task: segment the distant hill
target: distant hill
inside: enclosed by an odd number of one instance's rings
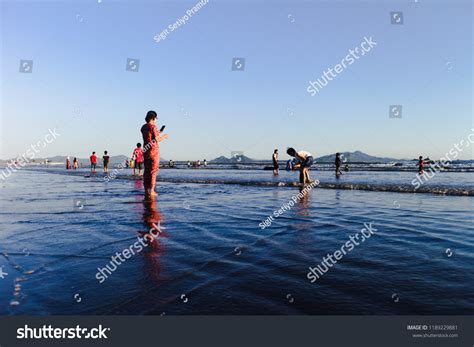
[[[392,158],[381,157],[377,157],[364,153],[360,151],[353,152],[339,152],[342,154],[341,158],[342,160],[346,159],[348,163],[352,162],[352,163],[356,162],[377,163],[387,163],[396,161],[400,161],[400,160]],[[316,159],[316,162],[321,163],[334,163],[335,159],[336,153],[324,156],[322,156]]]
[[[255,160],[244,155],[237,155],[237,156],[230,158],[224,157],[226,156],[221,156],[210,161],[210,163],[218,163],[229,164],[236,163],[234,164],[245,163],[250,163],[255,162]]]

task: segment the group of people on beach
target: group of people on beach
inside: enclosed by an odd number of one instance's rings
[[[287,162],[287,170],[295,170],[299,169],[300,174],[299,180],[302,185],[310,184],[311,182],[309,175],[309,169],[313,163],[314,159],[311,153],[307,151],[303,150],[297,151],[291,147],[287,149],[287,154],[292,157],[294,157]],[[278,149],[275,149],[272,156],[273,170],[274,175],[279,175],[279,164],[278,160],[279,158]]]
[[[154,111],[148,111],[145,118],[146,123],[141,128],[141,132],[143,140],[143,147],[141,143],[137,143],[132,155],[132,159],[129,164],[134,170],[134,174],[136,177],[138,169],[138,175],[143,177],[143,181],[145,192],[145,198],[148,199],[157,195],[155,191],[156,182],[156,178],[159,168],[160,157],[159,144],[162,141],[168,138],[168,134],[161,134],[164,128],[164,126],[159,130],[156,125],[157,117],[157,113]],[[97,165],[97,157],[94,151],[90,157],[91,167],[91,171],[94,173]],[[105,150],[103,158],[104,172],[108,173],[108,166],[110,158]]]
[[[127,159],[127,167],[132,167],[134,170],[134,175],[137,175],[136,171],[138,168],[138,175],[142,174],[144,158],[144,152],[141,147],[141,143],[137,143],[136,147],[133,152],[132,159],[129,163]],[[93,151],[89,159],[90,163],[91,172],[95,173],[97,168],[98,158],[95,151]],[[108,173],[109,169],[110,157],[106,149],[102,158],[103,168],[104,173]],[[77,158],[74,158],[72,167],[75,171],[78,167],[78,162]],[[67,157],[66,162],[66,168],[67,170],[71,169],[71,165],[69,157]]]
[[[187,167],[190,168],[192,167],[197,168],[201,167],[201,161],[199,160],[195,161],[192,161],[194,162],[188,161],[187,163]],[[206,159],[204,159],[203,162],[203,166],[206,167],[208,166],[208,163]]]
[[[72,168],[75,170],[79,169],[78,168],[78,161],[76,157],[73,159],[73,163]],[[67,157],[66,162],[66,169],[69,170],[71,169],[71,164],[70,157]]]
[[[141,130],[144,146],[147,150],[144,151],[144,170],[143,179],[145,191],[145,199],[148,199],[156,195],[155,189],[156,183],[156,178],[159,168],[160,153],[159,148],[159,143],[168,138],[168,134],[161,134],[161,132],[156,125],[157,117],[157,113],[149,110],[145,118],[146,124],[142,126]],[[310,152],[302,150],[298,151],[291,147],[287,149],[287,154],[294,157],[294,162],[293,169],[300,169],[300,184],[304,185],[309,184],[312,182],[309,176],[309,169],[314,161],[312,154]],[[275,150],[273,156],[274,172],[278,173],[278,150]],[[207,165],[206,160],[204,165]]]
[[[132,155],[131,165],[134,170],[134,175],[142,175],[143,169],[143,180],[145,192],[145,198],[148,199],[157,195],[155,191],[156,182],[156,178],[159,168],[160,154],[159,143],[168,138],[168,134],[162,134],[164,126],[159,130],[156,124],[158,115],[155,111],[148,111],[145,118],[146,123],[140,129],[143,140],[143,149],[141,143],[137,143]],[[286,153],[293,158],[287,162],[287,170],[300,170],[299,181],[301,185],[312,184],[309,174],[309,170],[314,162],[313,156],[310,152],[303,150],[298,151],[291,147],[287,149]],[[279,170],[279,158],[278,149],[275,149],[272,156],[273,168],[273,173],[278,176]],[[335,164],[335,173],[338,178],[342,174],[341,169],[342,160],[340,153],[336,153]],[[97,159],[96,152],[92,152],[90,157],[91,171],[95,172],[97,165]],[[104,151],[103,162],[104,172],[107,173],[110,157],[107,151]],[[420,155],[418,164],[420,175],[424,170],[424,164],[423,157]],[[73,160],[73,168],[77,170],[78,164],[77,157]],[[67,170],[71,168],[71,164],[68,156],[66,166]],[[174,168],[174,162],[170,161],[169,166]],[[207,166],[207,161],[204,159],[204,166]],[[191,167],[191,162],[188,161],[188,167]],[[200,166],[200,161],[198,161],[196,166]]]
[[[104,173],[107,173],[108,171],[108,166],[110,161],[110,157],[107,150],[105,150],[102,158],[103,164],[103,169]],[[95,151],[93,151],[91,157],[90,155],[91,171],[94,173],[97,167],[97,163],[98,159]]]
[[[311,153],[305,150],[297,151],[293,148],[287,148],[287,154],[294,158],[288,160],[286,166],[286,171],[293,171],[299,169],[300,173],[300,179],[299,177],[300,184],[306,185],[312,182],[309,176],[309,168],[314,164],[314,159]],[[275,149],[272,157],[273,167],[273,171],[274,175],[279,175],[278,149]],[[336,177],[342,175],[341,167],[342,161],[340,153],[336,153],[335,164],[335,169]],[[346,165],[345,171],[348,171],[348,167]]]

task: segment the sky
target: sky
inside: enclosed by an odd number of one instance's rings
[[[61,136],[40,150],[36,157],[67,155],[85,158],[92,152],[131,155],[136,143],[141,141],[140,127],[148,110],[158,111],[158,126],[165,124],[169,139],[161,143],[161,156],[166,159],[183,160],[212,159],[221,155],[229,157],[232,151],[241,151],[253,159],[270,159],[275,147],[283,154],[287,147],[310,151],[315,157],[337,152],[358,150],[377,156],[412,159],[420,155],[439,158],[472,132],[472,61],[472,2],[467,0],[353,1],[225,1],[211,0],[161,41],[156,43],[154,37],[187,13],[199,1],[132,1],[88,0],[81,1],[1,1],[1,121],[0,158],[7,159],[22,153],[53,129]],[[336,76],[313,97],[307,91],[308,83],[322,77],[324,71],[335,66],[353,49],[363,42],[366,37],[377,44]],[[31,73],[20,72],[20,60],[33,60]],[[401,118],[389,118],[390,105],[401,105]],[[245,58],[244,70],[233,71],[233,58]],[[128,58],[139,60],[137,71],[126,71]],[[392,24],[391,12],[402,12],[403,24]],[[461,153],[460,159],[473,159],[472,148]]]

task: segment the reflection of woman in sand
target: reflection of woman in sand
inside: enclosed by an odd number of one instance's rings
[[[159,168],[160,153],[159,150],[159,143],[168,137],[167,133],[160,137],[160,132],[155,124],[157,119],[157,113],[154,111],[149,111],[147,114],[145,119],[147,123],[141,127],[141,132],[143,137],[144,147],[144,170],[143,179],[145,191],[145,198],[147,199],[155,195],[156,176],[158,172]]]
[[[144,208],[143,217],[144,223],[148,229],[144,235],[145,239],[152,245],[156,242],[158,237],[162,235],[163,229],[161,225],[161,220],[162,218],[160,213],[157,208],[156,203],[156,198],[151,198],[151,199],[144,201]]]
[[[161,267],[160,258],[164,250],[163,243],[158,240],[164,236],[164,228],[161,224],[162,216],[158,209],[155,197],[150,197],[150,199],[143,201],[144,210],[143,211],[143,221],[147,229],[143,234],[147,245],[143,253],[144,258],[147,265],[145,267],[145,272],[146,278],[149,278],[159,283],[160,279]]]

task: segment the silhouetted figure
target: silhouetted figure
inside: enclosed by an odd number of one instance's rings
[[[340,153],[336,153],[335,164],[335,171],[336,177],[342,175],[340,168],[342,162]]]
[[[272,154],[273,169],[273,173],[274,175],[278,175],[279,173],[278,154],[278,149],[275,149],[273,155]]]
[[[418,165],[418,172],[421,176],[424,172],[424,161],[422,156],[419,156]]]

